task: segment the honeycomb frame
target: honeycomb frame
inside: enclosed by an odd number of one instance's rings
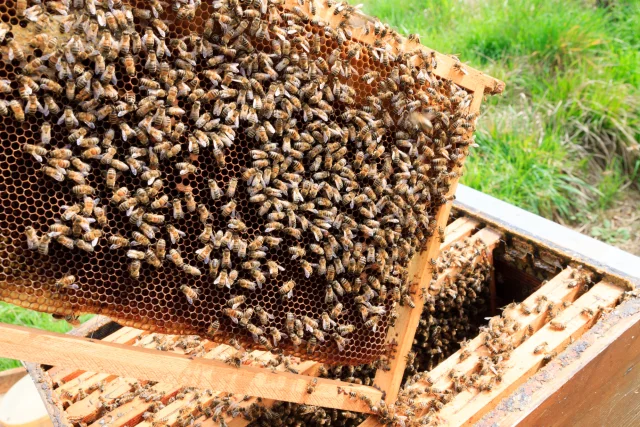
[[[52,284],[69,271],[69,252],[57,247],[47,256],[25,251],[23,234],[27,224],[34,224],[42,230],[54,219],[54,210],[44,206],[61,208],[74,202],[67,186],[49,180],[42,188],[41,175],[31,175],[23,180],[28,168],[38,164],[21,152],[22,143],[37,140],[43,118],[39,115],[20,124],[3,120],[0,131],[4,148],[0,158],[0,165],[14,164],[16,169],[3,168],[2,192],[9,196],[1,201],[4,209],[0,218],[2,260],[0,298],[25,307],[71,317],[81,312],[91,312],[106,315],[130,326],[169,333],[206,334],[213,318],[207,315],[216,307],[224,307],[227,300],[239,292],[227,291],[197,308],[183,299],[176,285],[168,292],[156,283],[170,282],[170,271],[142,269],[139,281],[133,283],[121,269],[116,273],[112,265],[124,265],[123,254],[116,256],[105,250],[106,242],[99,242],[95,256],[99,260],[88,262],[86,256],[76,252],[70,257],[72,264],[88,266],[82,274],[76,273],[83,288],[67,292],[55,292]],[[329,339],[326,345],[319,345],[311,355],[290,346],[283,348],[289,352],[319,360],[337,363],[360,363],[373,361],[387,352],[386,331],[389,324],[388,316],[382,319],[376,333],[365,333],[354,304],[345,301],[347,314],[344,321],[358,325],[363,333],[351,339],[350,347],[343,353],[336,354],[334,345]],[[479,77],[480,73],[462,68],[451,58],[436,54],[439,64],[434,73],[474,92],[470,111],[477,110],[483,92],[500,92],[500,84],[489,78]],[[276,286],[268,283],[264,287],[272,289],[270,295],[252,295],[254,304],[271,304],[276,309],[270,309],[282,325],[287,312],[291,311],[298,316],[312,314],[315,319],[329,307],[315,308],[319,296],[298,286],[294,299],[283,302],[275,292]],[[248,164],[249,144],[237,143],[223,172],[216,171],[215,163],[200,164],[197,156],[192,154],[189,159],[213,176],[222,188]],[[185,191],[192,190],[195,197],[207,192],[207,177],[202,175],[190,181],[168,178],[172,197],[181,197]],[[190,22],[179,22],[170,20],[171,11],[166,11],[169,22],[178,22],[169,26],[169,32],[193,32],[202,27],[213,10],[210,4],[210,9]],[[226,319],[216,340],[224,341],[236,336],[247,347],[257,346],[250,337]],[[1,20],[15,26],[15,33],[19,34],[20,21],[15,17],[15,2],[9,1],[0,7]],[[184,220],[188,237],[180,248],[194,258],[198,232],[185,223],[194,218]],[[120,70],[115,72],[124,92],[139,90],[140,82],[136,77],[130,78]],[[0,78],[14,80],[22,63],[15,60],[0,71]],[[247,213],[253,223],[264,224],[256,214],[257,209],[241,199],[238,208]],[[111,218],[103,230],[108,236],[116,230],[129,234],[134,230],[126,224],[123,229]],[[53,124],[52,139],[62,142],[69,135],[63,126]],[[318,16],[331,16],[331,11],[323,4],[318,6]],[[305,282],[300,271],[291,275],[301,283]],[[189,287],[204,289],[203,282],[192,282]],[[223,203],[217,200],[209,209],[220,209]],[[106,192],[99,192],[97,196],[103,200],[110,199]],[[357,88],[364,94],[368,90],[367,85],[359,84]],[[136,65],[136,73],[142,73],[142,59]],[[111,284],[108,291],[101,288],[103,281]],[[293,10],[295,3],[287,2],[284,6]],[[352,36],[366,42],[366,37],[357,34]],[[212,225],[218,229],[223,227],[214,220]],[[327,40],[331,47],[337,46],[335,41]],[[61,194],[66,194],[63,198],[50,201]],[[92,172],[91,181],[100,177]],[[325,56],[330,52],[328,48],[321,51]],[[437,210],[435,206],[431,213],[435,218]],[[167,314],[171,311],[188,315]],[[163,308],[160,298],[168,303]],[[300,307],[313,307],[304,312]],[[278,259],[285,262],[282,253]],[[34,57],[27,55],[27,62]]]

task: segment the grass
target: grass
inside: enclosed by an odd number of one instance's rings
[[[541,215],[565,222],[572,222],[585,217],[575,213],[601,211],[613,205],[624,186],[640,186],[640,149],[640,30],[640,2],[634,0],[602,1],[550,0],[408,0],[404,1],[364,0],[364,12],[377,16],[402,32],[420,34],[422,43],[443,52],[455,54],[468,64],[505,81],[507,89],[503,95],[487,99],[476,137],[480,147],[468,161],[463,183]]]
[[[19,307],[6,303],[0,301],[0,321],[7,323],[37,328],[57,332],[65,333],[73,329],[66,321],[53,319],[51,315],[30,310]],[[0,371],[20,366],[20,362],[14,360],[4,359],[0,358]],[[83,322],[89,319],[91,315],[84,315],[80,317],[80,321]]]

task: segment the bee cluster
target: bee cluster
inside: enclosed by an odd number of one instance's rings
[[[3,208],[0,224],[3,236],[0,297],[41,310],[65,314],[89,311],[108,315],[122,323],[170,333],[206,335],[221,342],[235,336],[246,346],[277,347],[318,360],[356,364],[375,360],[386,351],[385,332],[401,305],[414,305],[407,281],[407,263],[435,232],[435,217],[438,207],[450,200],[449,187],[473,142],[475,115],[468,113],[472,96],[450,81],[435,77],[436,55],[421,47],[416,37],[410,37],[400,53],[391,48],[400,37],[386,25],[366,17],[355,7],[329,0],[322,4],[335,25],[317,16],[318,0],[287,6],[276,0],[157,1],[81,0],[46,1],[20,0],[2,4],[2,98],[0,104],[2,144]],[[19,31],[37,31],[28,48],[15,41]],[[354,31],[375,36],[371,45],[354,40]]]
[[[458,350],[460,342],[475,337],[488,311],[490,273],[492,266],[482,241],[478,240],[471,242],[467,239],[455,243],[438,257],[435,271],[416,334],[410,356],[412,363],[408,364],[405,373],[405,378],[416,373],[430,370]],[[449,275],[438,285],[438,279],[448,268],[455,268],[454,275]]]

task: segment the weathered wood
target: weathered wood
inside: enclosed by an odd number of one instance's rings
[[[533,349],[546,342],[547,352],[561,352],[569,342],[579,336],[595,322],[596,317],[587,317],[581,313],[583,308],[590,308],[596,311],[601,307],[612,307],[625,290],[619,287],[606,282],[600,282],[564,311],[557,316],[555,320],[565,324],[566,328],[560,332],[548,324],[512,352],[511,358],[513,365],[504,371],[502,382],[494,385],[492,391],[479,393],[474,389],[465,390],[458,394],[437,414],[448,426],[471,425],[477,421],[486,413],[492,409],[497,402],[525,381],[543,365],[544,353],[534,354]]]
[[[182,355],[139,348],[113,343],[107,343],[11,325],[0,324],[0,356],[54,365],[65,365],[97,372],[103,372],[120,376],[133,377],[212,390],[231,390],[236,393],[293,402],[303,401],[313,405],[364,412],[369,412],[369,408],[358,400],[349,399],[348,395],[338,393],[338,388],[361,393],[376,402],[383,394],[375,388],[350,384],[333,380],[319,379],[316,390],[312,395],[304,396],[309,381],[305,377],[287,373],[274,373],[250,366],[237,369],[223,362],[197,358],[192,360]]]
[[[23,377],[28,374],[24,367],[19,367],[11,369],[0,372],[0,395],[6,392],[16,383]]]
[[[575,425],[598,425],[633,426],[640,425],[640,401],[638,397],[640,382],[640,298],[623,302],[566,350],[558,359],[553,361],[504,400],[478,423],[479,427],[522,425],[558,426]]]

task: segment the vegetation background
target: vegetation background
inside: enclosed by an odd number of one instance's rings
[[[418,33],[423,44],[444,53],[454,54],[468,64],[506,82],[504,95],[487,98],[479,123],[477,141],[479,146],[468,160],[462,183],[533,212],[575,228],[582,232],[640,256],[640,0],[364,0],[363,12],[378,17],[404,34]],[[0,302],[0,321],[63,332],[71,328],[65,321],[53,321],[50,315],[32,312]],[[0,370],[18,366],[18,362],[0,359]]]

